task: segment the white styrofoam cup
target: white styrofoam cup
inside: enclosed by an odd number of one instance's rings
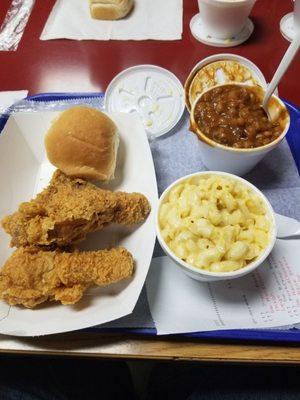
[[[191,126],[191,130],[198,135],[198,143],[200,156],[202,161],[209,170],[221,171],[237,175],[242,176],[254,168],[256,164],[260,161],[283,140],[289,129],[290,125],[290,120],[289,113],[285,105],[276,95],[271,96],[274,100],[271,107],[277,105],[275,106],[285,109],[287,111],[287,115],[284,129],[279,137],[266,145],[254,148],[235,148],[223,145],[214,141],[206,136],[197,125],[194,118],[195,107],[203,94],[215,88],[212,87],[200,94],[200,96],[195,101],[192,108],[190,116]],[[230,83],[232,84],[242,86],[246,85],[239,83]],[[264,88],[258,87],[263,92],[264,92]],[[271,112],[271,114],[273,109],[269,108]]]
[[[198,0],[201,19],[208,35],[218,39],[228,39],[235,36],[240,32],[241,32],[245,25],[248,17],[254,5],[256,0]]]
[[[204,282],[222,281],[223,280],[238,278],[243,276],[251,272],[261,265],[271,252],[274,246],[276,238],[277,230],[274,210],[268,200],[261,191],[249,182],[244,179],[234,175],[217,171],[204,171],[185,176],[175,181],[164,191],[159,200],[159,204],[156,215],[156,231],[158,240],[166,255],[170,257],[185,274],[194,279]],[[180,259],[169,247],[163,238],[160,228],[159,217],[159,211],[161,206],[167,199],[171,190],[179,184],[193,177],[211,176],[213,175],[230,178],[236,180],[249,188],[258,195],[265,205],[267,213],[266,214],[271,226],[270,231],[270,237],[268,245],[259,257],[241,269],[229,272],[213,272],[197,268]]]

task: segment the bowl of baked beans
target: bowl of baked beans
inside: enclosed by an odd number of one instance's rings
[[[285,105],[277,96],[273,95],[268,104],[270,120],[262,107],[262,102],[264,95],[264,89],[257,85],[247,85],[239,83],[231,83],[213,87],[203,92],[195,101],[192,107],[190,119],[190,130],[196,134],[199,142],[202,161],[210,170],[219,170],[239,175],[243,175],[253,168],[266,154],[277,146],[283,139],[288,131],[290,123],[289,113]]]

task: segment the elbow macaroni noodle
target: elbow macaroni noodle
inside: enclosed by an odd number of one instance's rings
[[[182,260],[195,267],[213,272],[228,272],[242,268],[254,260],[265,250],[270,240],[270,223],[264,202],[253,190],[241,182],[226,177],[210,175],[188,178],[171,189],[166,200],[161,206],[159,212],[159,224],[162,237],[170,249]]]

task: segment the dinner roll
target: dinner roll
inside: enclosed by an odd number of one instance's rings
[[[90,8],[91,16],[96,19],[109,20],[115,20],[123,18],[132,10],[134,4],[133,0],[90,0]]]
[[[50,162],[66,174],[72,176],[78,177],[89,180],[96,180],[107,181],[113,178],[116,164],[116,158],[119,142],[118,131],[116,126],[112,120],[105,114],[95,109],[84,106],[75,106],[61,113],[58,118],[54,120],[45,137],[45,144],[48,158]]]

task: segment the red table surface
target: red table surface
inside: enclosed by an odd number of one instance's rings
[[[226,49],[210,47],[196,41],[191,34],[189,27],[190,18],[198,12],[197,0],[184,0],[184,13],[183,36],[182,40],[176,41],[87,41],[61,40],[41,41],[39,37],[56,0],[36,0],[36,2],[17,51],[11,52],[0,52],[0,90],[7,90],[28,89],[31,94],[46,92],[83,91],[104,91],[111,80],[116,74],[128,67],[146,63],[159,65],[168,69],[175,73],[183,83],[192,67],[200,60],[210,55],[225,52],[235,53],[246,57],[253,61],[263,72],[269,81],[287,47],[290,43],[282,37],[279,27],[280,19],[287,13],[292,11],[293,5],[292,0],[258,0],[252,12],[251,17],[255,25],[255,29],[250,39],[245,43],[239,46]],[[300,105],[300,52],[280,84],[280,96]],[[2,21],[12,0],[1,0],[0,11],[0,21]]]

